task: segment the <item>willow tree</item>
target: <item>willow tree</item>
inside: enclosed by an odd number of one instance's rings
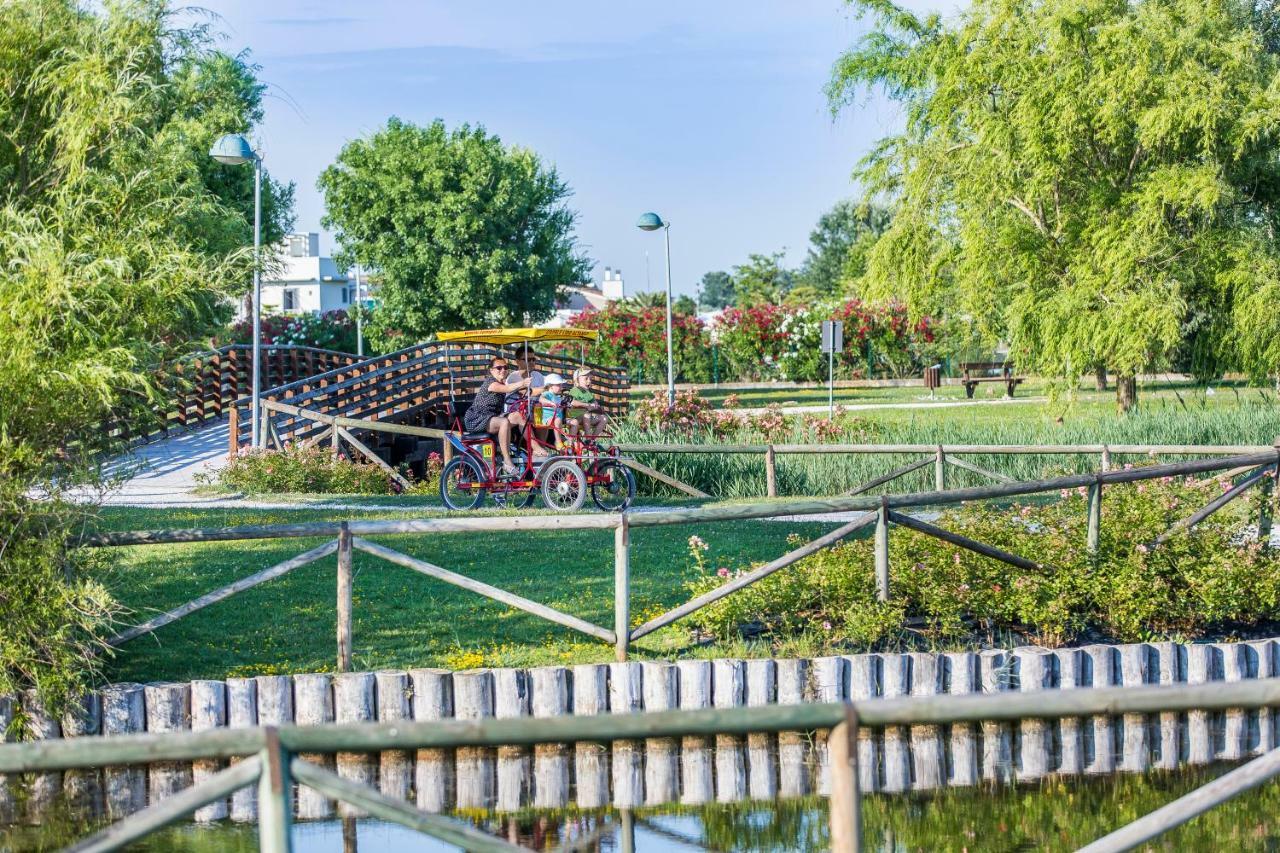
[[[102,424],[111,417],[147,415],[153,395],[152,366],[176,355],[227,316],[229,299],[249,279],[252,189],[243,178],[220,175],[208,163],[209,144],[224,130],[248,131],[259,117],[261,90],[249,65],[211,49],[206,32],[176,26],[166,2],[114,2],[92,11],[71,0],[26,0],[0,4],[0,626],[0,696],[35,686],[54,707],[90,678],[102,659],[99,640],[117,610],[89,555],[72,547],[83,527],[93,521],[92,488],[102,485],[101,459],[115,449]],[[269,185],[273,228],[287,224],[290,190]]]
[[[1118,403],[1125,411],[1135,403],[1135,375],[1168,365],[1180,346],[1189,345],[1201,373],[1235,366],[1273,373],[1280,353],[1266,342],[1277,332],[1274,309],[1265,320],[1247,308],[1276,283],[1276,201],[1280,183],[1275,147],[1280,106],[1275,57],[1264,44],[1255,7],[1225,0],[976,0],[953,20],[916,16],[883,0],[857,0],[856,6],[875,21],[869,35],[837,61],[828,93],[837,111],[868,89],[879,88],[904,106],[905,130],[882,140],[858,167],[866,187],[894,201],[893,224],[873,249],[864,288],[875,296],[905,298],[914,310],[968,318],[988,341],[1006,340],[1019,364],[1069,385],[1098,363],[1118,374]]]

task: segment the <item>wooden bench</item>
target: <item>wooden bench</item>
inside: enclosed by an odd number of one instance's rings
[[[1000,382],[1005,385],[1007,397],[1012,398],[1017,385],[1023,382],[1025,378],[1013,376],[1013,364],[1009,362],[968,362],[960,365],[963,376],[962,380],[967,398],[972,398],[978,384],[984,382]]]

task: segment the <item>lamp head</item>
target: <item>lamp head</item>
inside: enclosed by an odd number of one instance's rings
[[[249,162],[257,161],[258,157],[249,142],[240,134],[227,134],[220,137],[213,145],[210,151],[210,156],[220,163],[227,165],[239,165]]]
[[[660,216],[652,212],[646,212],[638,220],[636,224],[639,229],[646,231],[654,231],[666,226]]]

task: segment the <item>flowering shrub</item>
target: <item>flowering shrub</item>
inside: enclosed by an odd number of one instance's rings
[[[642,430],[657,433],[677,433],[687,436],[696,433],[707,433],[716,437],[725,437],[738,431],[744,422],[732,412],[723,410],[713,410],[708,402],[692,390],[677,391],[674,405],[669,405],[666,390],[655,390],[651,397],[634,405],[631,416],[632,423]]]
[[[425,461],[423,477],[413,482],[413,488],[409,491],[414,494],[436,494],[439,488],[439,481],[444,465],[443,457],[439,452],[431,451]]]
[[[930,635],[992,642],[998,632],[1011,632],[1051,647],[1089,635],[1129,642],[1163,638],[1188,639],[1214,632],[1233,632],[1280,617],[1280,553],[1243,534],[1252,509],[1242,500],[1154,550],[1144,544],[1221,492],[1217,482],[1169,478],[1109,487],[1099,553],[1096,560],[1085,552],[1086,496],[1074,490],[1051,505],[964,505],[944,514],[938,525],[1040,563],[1044,568],[1028,572],[904,529],[894,532],[891,554],[892,601],[877,602],[870,540],[848,541],[813,556],[693,615],[697,630],[726,637],[748,627],[780,634],[808,629],[857,646],[872,646],[901,637],[907,617],[919,618]],[[717,562],[706,548],[687,587],[695,596],[724,584],[727,575],[709,569]]]
[[[335,457],[329,447],[304,447],[290,444],[284,450],[243,448],[217,475],[217,482],[222,486],[239,490],[247,494],[286,493],[391,494],[399,488],[384,470],[373,464],[354,461],[341,454]]]
[[[725,366],[725,374],[739,380],[786,378],[782,368],[783,356],[787,352],[789,337],[786,321],[795,315],[798,309],[769,303],[765,303],[746,308],[728,308],[718,317],[713,332]]]
[[[587,359],[594,363],[627,368],[633,383],[652,382],[666,379],[666,346],[665,309],[660,307],[637,308],[631,305],[614,302],[601,311],[588,309],[570,318],[569,326],[598,330],[600,337],[596,342],[588,344]],[[709,382],[712,378],[712,365],[708,333],[702,321],[692,315],[674,314],[672,322],[673,358],[677,382]],[[556,348],[577,353],[577,343]]]
[[[836,307],[831,318],[843,321],[845,345],[841,358],[848,368],[866,367],[868,350],[876,374],[897,378],[918,374],[936,359],[931,347],[936,339],[937,323],[930,318],[924,317],[914,324],[910,322],[905,306],[896,302],[887,306],[871,307],[853,298]]]
[[[319,314],[285,314],[264,316],[261,321],[262,339],[265,345],[284,345],[307,346],[353,353],[357,350],[355,319],[346,311],[339,309]],[[252,343],[252,327],[251,320],[246,319],[233,325],[231,331],[233,343]]]

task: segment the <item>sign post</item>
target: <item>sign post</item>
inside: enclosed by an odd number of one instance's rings
[[[843,322],[836,320],[828,320],[821,323],[821,352],[828,355],[828,386],[829,420],[834,418],[833,385],[834,354],[843,350]]]

